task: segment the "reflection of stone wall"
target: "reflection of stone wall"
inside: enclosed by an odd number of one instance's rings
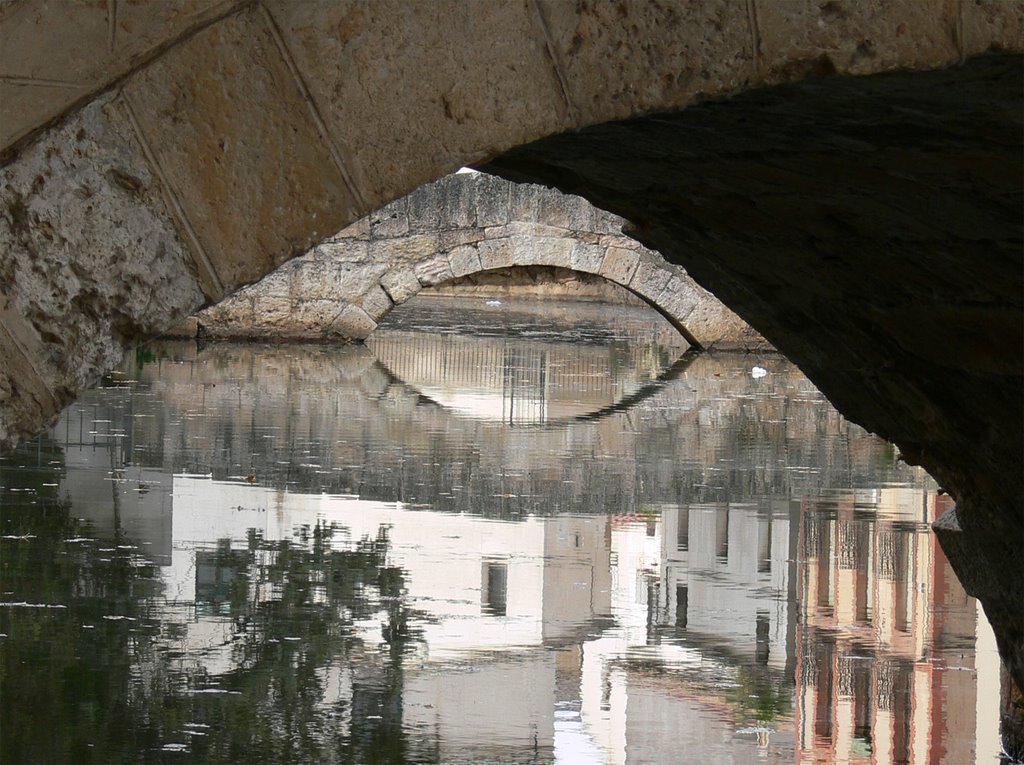
[[[388,375],[365,347],[308,347],[300,353],[285,347],[219,346],[145,366],[134,375],[149,392],[136,400],[130,421],[120,409],[104,416],[119,422],[134,444],[147,444],[150,451],[134,451],[136,461],[171,471],[243,477],[253,466],[260,483],[328,493],[357,493],[364,499],[426,503],[439,510],[502,515],[551,512],[556,510],[641,512],[643,506],[675,501],[710,502],[765,495],[783,497],[836,483],[874,479],[913,480],[911,468],[895,467],[887,445],[845,422],[793,365],[776,357],[760,361],[770,373],[762,379],[751,378],[745,360],[699,356],[679,379],[624,411],[549,428],[512,428],[499,422],[468,418],[423,400],[418,390]]]
[[[364,339],[393,307],[406,301],[426,288],[433,290],[452,283],[475,292],[490,291],[510,279],[520,287],[553,277],[554,285],[543,289],[556,295],[633,302],[620,297],[603,285],[620,285],[654,305],[693,341],[704,346],[764,346],[762,338],[678,267],[667,263],[661,256],[621,233],[622,219],[594,207],[583,199],[538,186],[516,184],[488,175],[462,173],[425,186],[341,231],[304,255],[198,315],[199,322],[206,334],[225,337]]]

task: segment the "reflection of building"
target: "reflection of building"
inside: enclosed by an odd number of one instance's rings
[[[675,762],[749,762],[760,755],[789,756],[793,749],[788,729],[789,704],[754,726],[740,698],[727,698],[750,674],[750,665],[767,682],[785,683],[786,647],[791,618],[788,581],[788,516],[777,517],[753,507],[697,506],[666,506],[649,515],[613,518],[611,541],[614,586],[612,604],[617,627],[582,645],[581,716],[583,726],[605,751],[608,763]]]
[[[436,734],[441,759],[492,759],[571,752],[594,763],[746,761],[768,744],[754,732],[740,732],[748,718],[723,696],[722,686],[736,683],[737,665],[763,653],[750,648],[764,602],[773,603],[770,639],[776,641],[775,618],[781,616],[779,630],[785,635],[786,607],[775,602],[785,580],[785,519],[765,519],[753,508],[732,509],[727,532],[719,528],[720,508],[667,508],[645,517],[588,516],[532,517],[514,523],[490,521],[482,517],[419,511],[398,504],[368,502],[346,497],[296,494],[197,477],[175,476],[174,563],[165,576],[168,596],[176,598],[183,618],[177,650],[196,658],[213,675],[231,669],[231,622],[217,608],[234,583],[229,572],[218,569],[216,550],[244,546],[252,528],[267,540],[292,540],[296,527],[337,524],[351,541],[387,531],[390,563],[405,571],[407,605],[421,614],[422,648],[403,662],[402,726]],[[720,602],[718,613],[689,613],[696,640],[687,642],[675,602],[666,597],[688,587],[696,604]],[[334,693],[349,693],[359,668],[332,669]],[[369,646],[380,642],[380,619],[356,624]],[[278,597],[270,586],[248,583],[260,599]],[[775,735],[774,751],[790,750],[784,733]],[[680,746],[686,746],[690,760],[680,760]],[[708,561],[722,571],[701,569]],[[678,529],[689,518],[688,533]]]
[[[995,650],[975,651],[975,645],[986,641],[991,631],[957,581],[927,525],[945,509],[943,500],[914,489],[890,488],[857,493],[832,507],[807,506],[801,515],[800,548],[803,564],[799,586],[804,621],[798,633],[798,734],[801,761],[867,763],[982,762],[976,748],[998,740],[997,714],[977,711],[986,697],[998,699],[999,667]]]

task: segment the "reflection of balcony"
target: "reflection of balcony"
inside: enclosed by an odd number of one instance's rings
[[[381,363],[398,378],[438,404],[461,415],[483,420],[496,420],[515,425],[552,423],[584,417],[613,407],[637,393],[668,370],[680,351],[654,346],[588,345],[504,337],[476,337],[379,329],[366,342]]]

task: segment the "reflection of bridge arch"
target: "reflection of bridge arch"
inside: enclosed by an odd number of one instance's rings
[[[514,425],[547,425],[598,420],[615,413],[625,411],[657,393],[665,382],[679,377],[695,356],[691,353],[677,359],[668,357],[663,350],[632,347],[623,349],[629,358],[611,358],[607,346],[591,348],[577,344],[547,342],[542,345],[515,338],[463,337],[427,332],[409,332],[381,329],[366,342],[380,363],[394,378],[430,401],[457,414]]]

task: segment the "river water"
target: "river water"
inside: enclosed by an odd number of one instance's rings
[[[638,308],[444,301],[423,298],[395,311],[364,347],[155,344],[139,350],[66,411],[49,433],[0,461],[0,760],[4,763],[725,763],[771,762],[997,763],[999,667],[993,635],[977,603],[963,592],[928,528],[949,503],[925,473],[900,463],[891,447],[842,419],[795,366],[775,355],[694,355],[658,315]]]

